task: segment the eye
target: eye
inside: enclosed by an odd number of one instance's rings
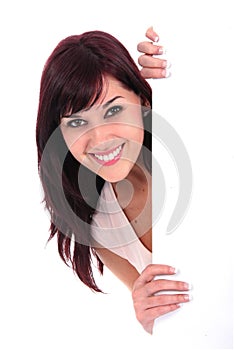
[[[121,106],[114,106],[110,108],[109,108],[106,113],[104,117],[105,118],[111,117],[119,113],[123,110],[123,107]]]
[[[69,127],[75,128],[80,127],[87,124],[87,121],[86,121],[82,119],[74,119],[70,121],[67,123],[68,128]]]

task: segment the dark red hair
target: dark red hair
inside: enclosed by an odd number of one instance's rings
[[[99,31],[93,31],[71,36],[61,41],[54,50],[46,62],[41,79],[40,95],[36,131],[36,137],[38,152],[38,164],[40,177],[44,192],[44,200],[51,217],[50,239],[57,235],[59,253],[64,262],[71,266],[83,283],[95,291],[100,291],[95,282],[92,269],[92,256],[96,256],[99,271],[103,273],[103,264],[96,255],[90,240],[90,226],[100,192],[104,184],[104,180],[81,165],[70,153],[65,143],[59,127],[61,116],[67,113],[74,113],[91,106],[96,102],[102,93],[105,76],[111,76],[118,80],[127,88],[133,91],[141,97],[142,105],[151,107],[151,89],[149,85],[142,77],[138,68],[126,49],[117,39],[107,33]],[[151,117],[149,116],[143,119],[145,124],[145,132],[144,145],[151,151]],[[83,187],[81,192],[78,181],[78,176],[82,169]],[[149,157],[145,159],[146,165],[150,169],[150,161]]]

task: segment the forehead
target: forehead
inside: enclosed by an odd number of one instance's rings
[[[96,100],[95,104],[85,109],[85,111],[92,110],[93,108],[97,108],[100,106],[104,105],[104,104],[112,99],[117,96],[120,96],[128,102],[131,103],[139,103],[140,99],[133,91],[128,88],[122,83],[116,79],[112,77],[105,77],[103,80],[103,89],[101,94],[97,101]]]
[[[87,91],[87,96],[82,96],[82,92],[78,89],[78,94],[74,102],[66,104],[65,111],[62,115],[62,117],[71,117],[83,114],[91,111],[91,112],[103,107],[103,108],[112,103],[108,103],[109,101],[114,100],[116,96],[122,97],[121,102],[132,104],[141,104],[141,100],[139,96],[132,90],[127,86],[117,79],[111,76],[105,75],[101,77],[101,82],[98,87],[96,93],[94,89],[90,88],[92,89],[95,95],[91,96],[89,88]]]
[[[111,96],[116,94],[120,91],[124,94],[126,94],[130,90],[125,87],[121,82],[116,79],[112,77],[104,77],[103,80],[103,89],[101,94],[99,98],[96,102],[97,106],[98,104],[100,105],[105,102],[106,99]]]

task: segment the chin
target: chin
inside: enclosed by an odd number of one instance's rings
[[[101,177],[106,181],[110,183],[116,183],[123,180],[127,177],[127,175],[125,176],[111,176],[99,174],[100,178]]]
[[[100,171],[100,173],[98,175],[104,179],[106,181],[112,183],[116,183],[123,180],[127,177],[131,170],[130,168],[129,168],[125,170],[122,167],[121,171],[119,171],[108,169],[108,171]]]

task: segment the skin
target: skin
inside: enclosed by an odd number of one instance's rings
[[[79,162],[110,183],[115,183],[127,178],[129,174],[135,166],[138,157],[141,151],[144,135],[140,98],[133,92],[128,90],[118,81],[111,77],[105,77],[105,87],[96,105],[90,108],[71,115],[62,117],[61,122],[61,130],[70,151]],[[114,156],[120,146],[122,150],[118,156]],[[112,157],[111,161],[105,160],[105,156]]]
[[[142,243],[152,253],[152,245],[151,210],[151,195],[151,177],[145,167],[142,159],[141,150],[143,139],[142,119],[140,111],[140,99],[133,92],[126,89],[117,81],[111,77],[106,77],[106,87],[96,106],[71,116],[64,116],[61,120],[61,129],[65,140],[71,152],[77,160],[112,184],[118,201]],[[126,260],[105,248],[96,248],[97,253],[102,261],[131,291],[134,309],[137,319],[148,333],[152,333],[154,319],[179,308],[181,303],[189,302],[189,294],[183,293],[189,291],[189,286],[186,282],[170,280],[168,276],[176,274],[175,268],[167,265],[152,264],[146,267],[141,274]],[[151,26],[146,33],[146,37],[151,40],[138,43],[138,49],[141,54],[139,58],[139,63],[142,67],[141,72],[144,78],[163,78],[167,76],[167,61],[156,57],[163,53],[163,47],[155,44],[160,39]],[[124,143],[123,150],[119,159],[111,165],[101,164],[92,155],[93,153],[100,154],[106,154]],[[117,106],[125,106],[125,110],[112,115],[108,119],[106,116],[118,110]],[[143,212],[140,223],[134,220]],[[105,108],[103,106],[114,98],[117,98]],[[166,291],[174,291],[174,294],[162,294]],[[132,187],[131,197],[129,183]],[[146,205],[146,210],[145,216],[143,209]],[[72,128],[70,122],[76,127]],[[134,118],[130,117],[134,114]]]
[[[146,37],[152,41],[144,41],[139,43],[137,47],[138,51],[143,54],[141,54],[138,59],[138,62],[142,68],[141,71],[142,76],[146,79],[153,78],[164,78],[169,76],[168,68],[169,64],[168,64],[167,60],[156,57],[162,55],[165,51],[163,46],[157,44],[159,37],[157,33],[153,29],[153,27],[149,27],[146,32]]]

